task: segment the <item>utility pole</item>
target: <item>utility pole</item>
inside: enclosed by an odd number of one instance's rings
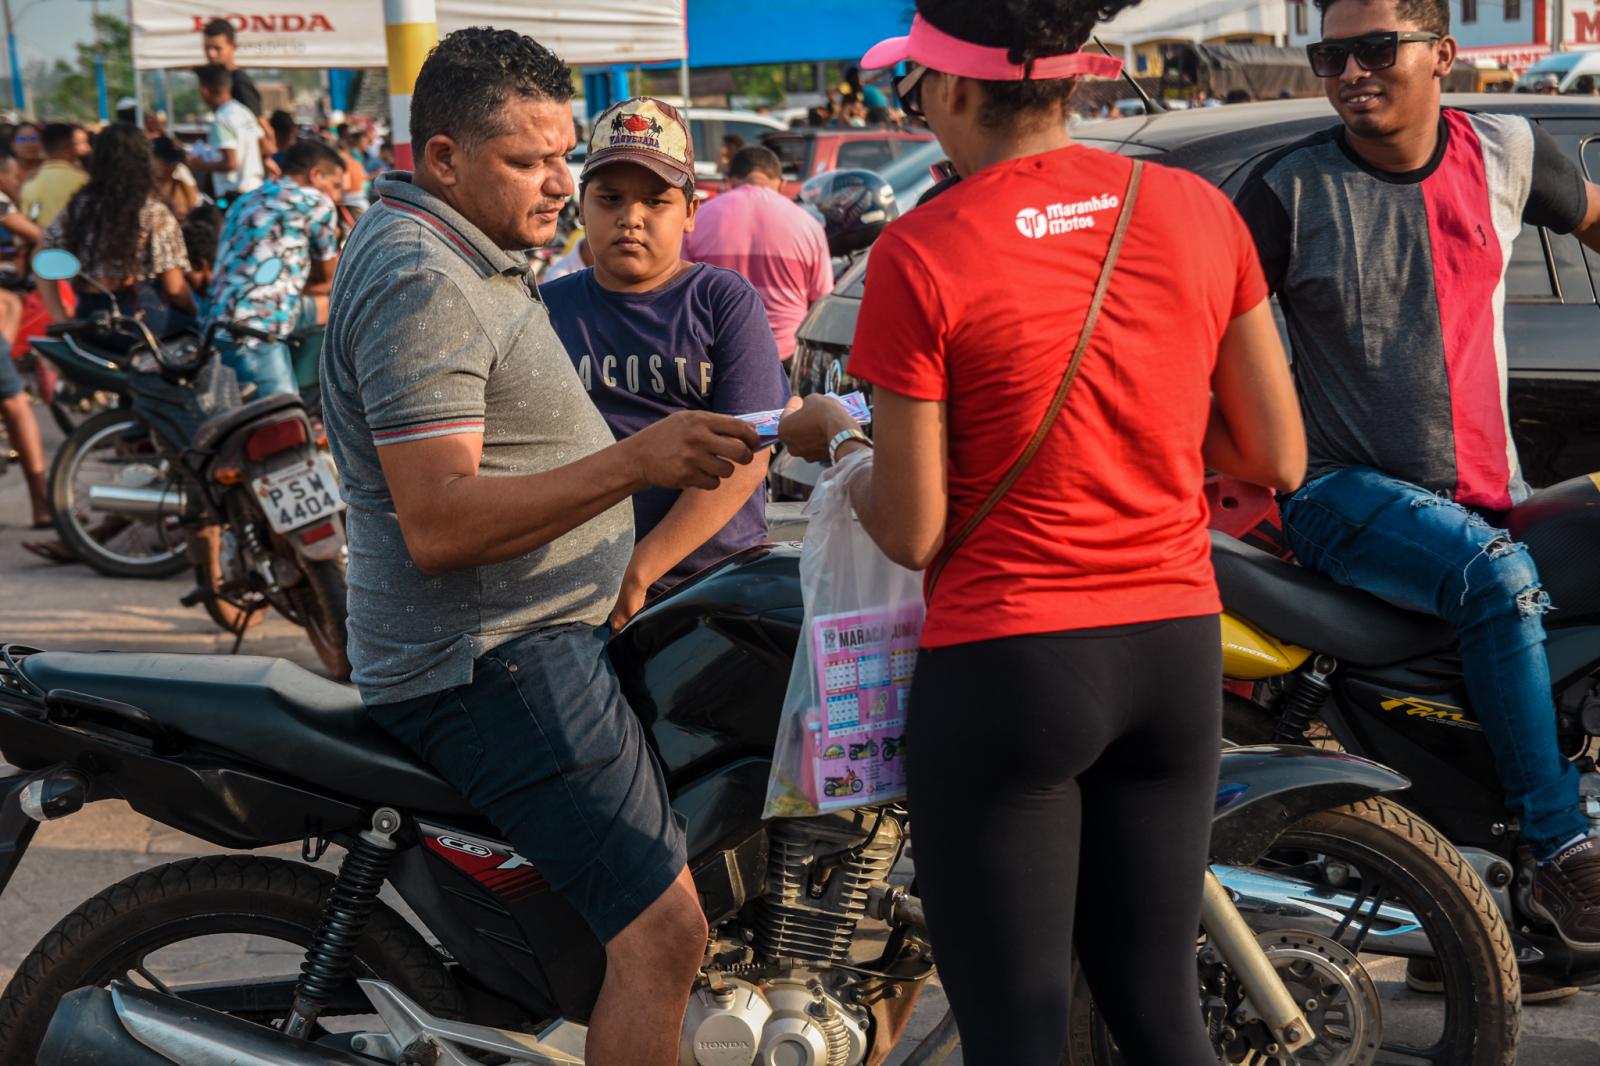
[[[99,22],[99,0],[92,0],[91,4],[95,51],[95,74],[99,120],[103,123],[109,120],[109,114],[104,51]]]
[[[386,31],[387,68],[391,115],[390,142],[394,145],[396,166],[401,169],[414,169],[413,150],[425,146],[412,146],[410,134],[410,108],[416,78],[429,52],[439,42],[435,0],[384,0]]]
[[[13,107],[19,114],[24,114],[27,107],[26,96],[14,29],[10,0],[3,0],[3,11],[12,89]]]

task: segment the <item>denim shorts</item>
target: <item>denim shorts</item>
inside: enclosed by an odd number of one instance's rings
[[[252,398],[257,399],[279,394],[298,392],[292,353],[288,339],[270,342],[253,339],[237,339],[222,331],[218,336],[216,346],[224,364],[234,370],[241,387],[253,383],[258,387]],[[317,327],[317,308],[313,297],[300,296],[295,319],[291,324],[291,336]]]
[[[24,386],[22,379],[10,351],[0,344],[0,401],[9,400],[23,392]]]
[[[523,635],[477,659],[470,684],[406,701],[368,706],[370,716],[409,747],[468,799],[585,919],[603,944],[615,937],[666,891],[687,863],[683,827],[670,805],[664,775],[648,746],[643,727],[626,702],[606,651],[607,629],[567,624]]]

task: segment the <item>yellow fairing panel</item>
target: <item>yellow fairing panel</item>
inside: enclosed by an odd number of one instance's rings
[[[1298,668],[1311,654],[1310,650],[1279,641],[1243,619],[1224,612],[1221,620],[1222,632],[1223,672],[1226,677],[1247,680],[1255,680],[1288,674]]]

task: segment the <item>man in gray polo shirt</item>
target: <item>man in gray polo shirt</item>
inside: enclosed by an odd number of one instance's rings
[[[634,544],[628,497],[644,488],[711,488],[752,457],[756,434],[737,418],[703,412],[678,413],[616,444],[553,331],[521,251],[547,242],[572,185],[564,158],[574,145],[570,71],[541,45],[517,33],[473,27],[447,36],[423,64],[412,100],[411,129],[418,170],[379,179],[381,202],[360,221],[344,252],[332,295],[322,371],[328,430],[349,506],[349,630],[354,677],[374,719],[403,740],[484,813],[587,920],[607,950],[607,976],[589,1028],[587,1061],[598,1066],[668,1066],[675,1061],[687,994],[704,952],[706,929],[662,776],[606,657],[604,629]]]

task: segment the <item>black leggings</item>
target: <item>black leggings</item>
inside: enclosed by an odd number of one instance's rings
[[[909,721],[909,795],[918,891],[925,904],[937,966],[958,1022],[966,1066],[1059,1066],[1067,1045],[1073,942],[1095,999],[1127,1061],[1134,1066],[1216,1066],[1200,1014],[1195,947],[1218,767],[1221,724],[1221,656],[1218,618],[1207,616],[1086,631],[997,639],[922,652],[914,674]]]

